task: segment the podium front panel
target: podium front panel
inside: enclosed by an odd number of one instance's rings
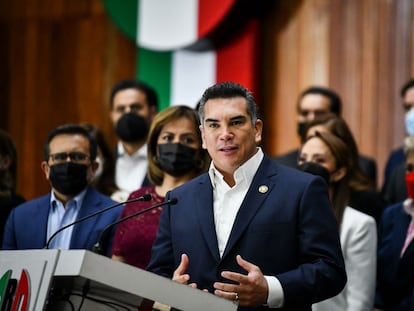
[[[26,310],[35,311],[44,310],[48,297],[51,282],[58,258],[59,254],[59,250],[22,250],[8,251],[4,250],[0,252],[0,276],[4,276],[9,271],[11,271],[11,279],[14,279],[18,286],[24,281],[21,277],[23,273],[27,276],[27,292],[22,293],[21,299],[25,300],[27,299],[28,304]],[[9,297],[2,296],[0,299],[0,306],[6,303],[5,299]],[[13,303],[17,298],[15,294],[14,296],[9,298],[9,303]],[[5,286],[11,285],[11,280],[9,280],[8,284],[2,284]]]

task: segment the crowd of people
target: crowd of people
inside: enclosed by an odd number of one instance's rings
[[[103,254],[114,259],[236,302],[241,310],[265,310],[276,308],[283,310],[350,311],[414,311],[414,305],[414,201],[414,80],[408,81],[401,89],[407,135],[401,148],[391,151],[386,167],[383,186],[377,190],[377,165],[375,159],[360,154],[351,129],[341,116],[342,104],[340,96],[330,88],[316,86],[309,87],[300,94],[297,103],[299,147],[286,154],[271,157],[263,152],[261,145],[263,124],[254,98],[249,90],[234,82],[218,83],[206,89],[195,109],[183,105],[173,106],[158,112],[158,97],[153,88],[144,82],[132,79],[119,81],[109,95],[111,121],[118,140],[116,146],[110,146],[101,130],[94,124],[64,124],[52,130],[44,143],[44,158],[41,167],[50,186],[49,193],[28,201],[16,192],[17,154],[13,140],[8,133],[0,130],[0,203],[2,250],[50,248],[93,250],[103,230],[121,218],[128,217],[157,204],[174,199],[177,206],[166,205],[121,222],[110,232]],[[56,234],[61,228],[111,206],[115,207],[68,227]]]

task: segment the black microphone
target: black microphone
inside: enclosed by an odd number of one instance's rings
[[[119,206],[122,205],[139,201],[150,201],[152,197],[151,194],[144,194],[144,195],[137,198],[117,203],[94,213],[81,218],[60,228],[51,235],[47,241],[45,248],[45,249],[49,249],[49,246],[51,242],[55,236],[67,228],[84,221],[95,216],[105,212],[111,209]]]
[[[94,252],[98,254],[103,254],[106,249],[107,237],[108,233],[112,227],[122,222],[129,220],[129,219],[140,215],[159,207],[167,205],[173,205],[177,204],[178,200],[177,198],[172,198],[168,200],[154,205],[142,210],[125,217],[118,220],[106,226],[102,232],[101,233],[97,243],[95,245],[93,249]]]

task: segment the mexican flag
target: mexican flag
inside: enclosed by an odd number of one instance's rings
[[[195,107],[203,92],[206,88],[217,82],[230,80],[240,83],[254,91],[254,79],[257,60],[257,46],[258,22],[254,20],[247,21],[243,29],[236,34],[229,34],[225,44],[217,48],[205,48],[196,50],[192,47],[199,43],[224,20],[237,0],[103,0],[105,8],[112,19],[122,31],[137,42],[136,78],[145,81],[156,89],[159,95],[161,109],[172,105],[181,104]]]

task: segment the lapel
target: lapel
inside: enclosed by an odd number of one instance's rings
[[[195,203],[195,207],[200,228],[204,240],[207,245],[210,252],[214,259],[218,262],[220,259],[220,255],[219,255],[217,238],[215,229],[213,207],[213,190],[210,179],[208,173],[205,173],[202,177],[196,189],[193,197],[196,198]]]
[[[71,239],[70,248],[73,249],[85,248],[86,243],[99,217],[98,215],[85,221],[79,223],[74,226]],[[96,212],[100,209],[100,201],[97,195],[97,193],[92,187],[88,187],[88,188],[78,214],[77,219],[81,218]]]
[[[34,232],[30,236],[31,244],[36,248],[45,248],[47,241],[47,235],[48,221],[50,206],[50,201],[51,193],[42,197],[36,202],[36,206],[32,210],[31,215],[27,215],[31,218],[31,223],[34,224]]]
[[[263,203],[269,195],[275,183],[268,177],[277,173],[272,164],[271,160],[265,157],[259,167],[259,168],[254,177],[246,195],[242,203],[238,212],[222,258],[223,260],[229,254],[236,244],[260,208],[262,207]],[[266,189],[261,191],[258,189]]]
[[[400,268],[404,269],[404,266],[411,267],[414,259],[414,238],[409,244],[400,260]],[[401,208],[401,212],[399,213],[399,217],[402,217],[401,218],[400,222],[396,222],[401,225],[400,226],[402,233],[400,253],[405,240],[407,232],[407,231],[411,221],[411,216],[405,213],[405,212],[402,206]]]
[[[395,254],[398,254],[398,258],[400,257],[401,251],[404,244],[408,227],[411,219],[405,212],[401,204],[401,208],[399,208],[396,214],[394,223],[395,223],[393,232],[392,233],[392,241],[394,241],[393,246],[393,250]]]

